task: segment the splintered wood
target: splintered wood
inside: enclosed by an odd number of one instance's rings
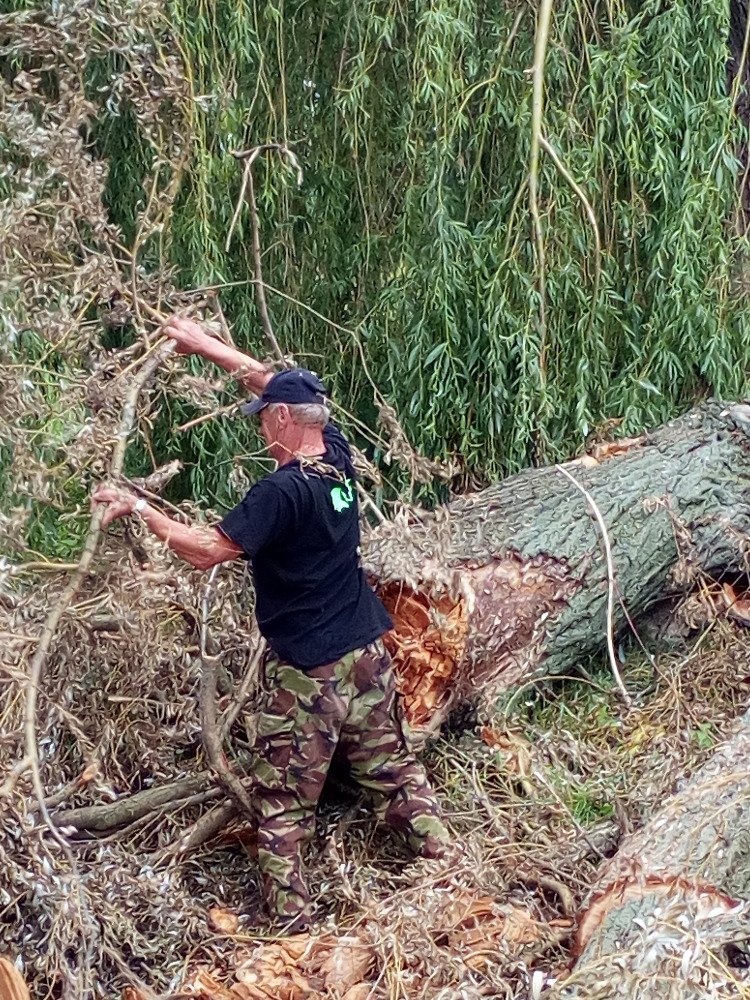
[[[0,1000],[30,1000],[30,995],[28,989],[24,980],[20,973],[12,963],[4,958],[0,957]]]
[[[484,695],[492,696],[522,684],[538,669],[546,636],[580,586],[565,563],[542,553],[529,559],[510,553],[477,566],[466,566],[462,576],[462,596],[457,599],[443,592],[415,590],[399,581],[380,588],[379,594],[394,621],[394,628],[383,639],[394,661],[398,689],[402,695],[405,717],[414,734],[424,735],[436,730],[455,706]]]
[[[442,595],[431,598],[400,584],[393,584],[381,590],[380,595],[394,622],[394,629],[383,638],[393,659],[407,723],[414,728],[425,727],[451,696],[453,675],[464,654],[468,625],[464,602]]]

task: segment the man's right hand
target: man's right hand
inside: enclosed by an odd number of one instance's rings
[[[172,316],[166,322],[162,329],[162,333],[175,341],[177,353],[183,355],[197,354],[202,355],[207,342],[211,342],[214,338],[205,332],[199,324],[191,320],[177,316]]]
[[[133,513],[138,497],[129,491],[113,486],[99,485],[93,494],[91,500],[92,511],[98,505],[104,505],[104,512],[102,518],[102,527],[106,527],[116,519],[128,516]]]

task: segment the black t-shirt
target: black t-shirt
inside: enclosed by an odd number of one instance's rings
[[[277,657],[305,670],[335,661],[352,650],[368,645],[392,627],[391,618],[365,579],[359,560],[360,529],[354,471],[348,442],[337,428],[328,424],[323,433],[326,451],[319,461],[338,470],[326,472],[294,460],[253,485],[240,504],[228,512],[219,527],[226,536],[242,548],[251,561],[256,590],[256,614],[259,627]]]

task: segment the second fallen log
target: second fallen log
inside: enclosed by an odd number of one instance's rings
[[[570,977],[550,996],[550,1000],[699,1000],[747,996],[750,989],[750,774],[750,711],[738,721],[734,734],[643,828],[627,836],[614,858],[604,864],[579,922],[576,943],[578,960]]]

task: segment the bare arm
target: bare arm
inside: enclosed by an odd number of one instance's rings
[[[187,319],[172,317],[166,323],[163,329],[164,334],[176,341],[178,354],[197,354],[214,363],[230,373],[237,373],[239,379],[245,387],[259,396],[274,373],[268,366],[205,332],[199,324]]]
[[[148,504],[139,513],[149,530],[168,545],[177,555],[194,567],[206,570],[219,563],[236,559],[243,555],[243,550],[215,528],[181,524]],[[132,493],[113,487],[100,486],[92,497],[93,503],[106,504],[106,508],[102,521],[104,527],[116,519],[133,513],[138,498]]]

